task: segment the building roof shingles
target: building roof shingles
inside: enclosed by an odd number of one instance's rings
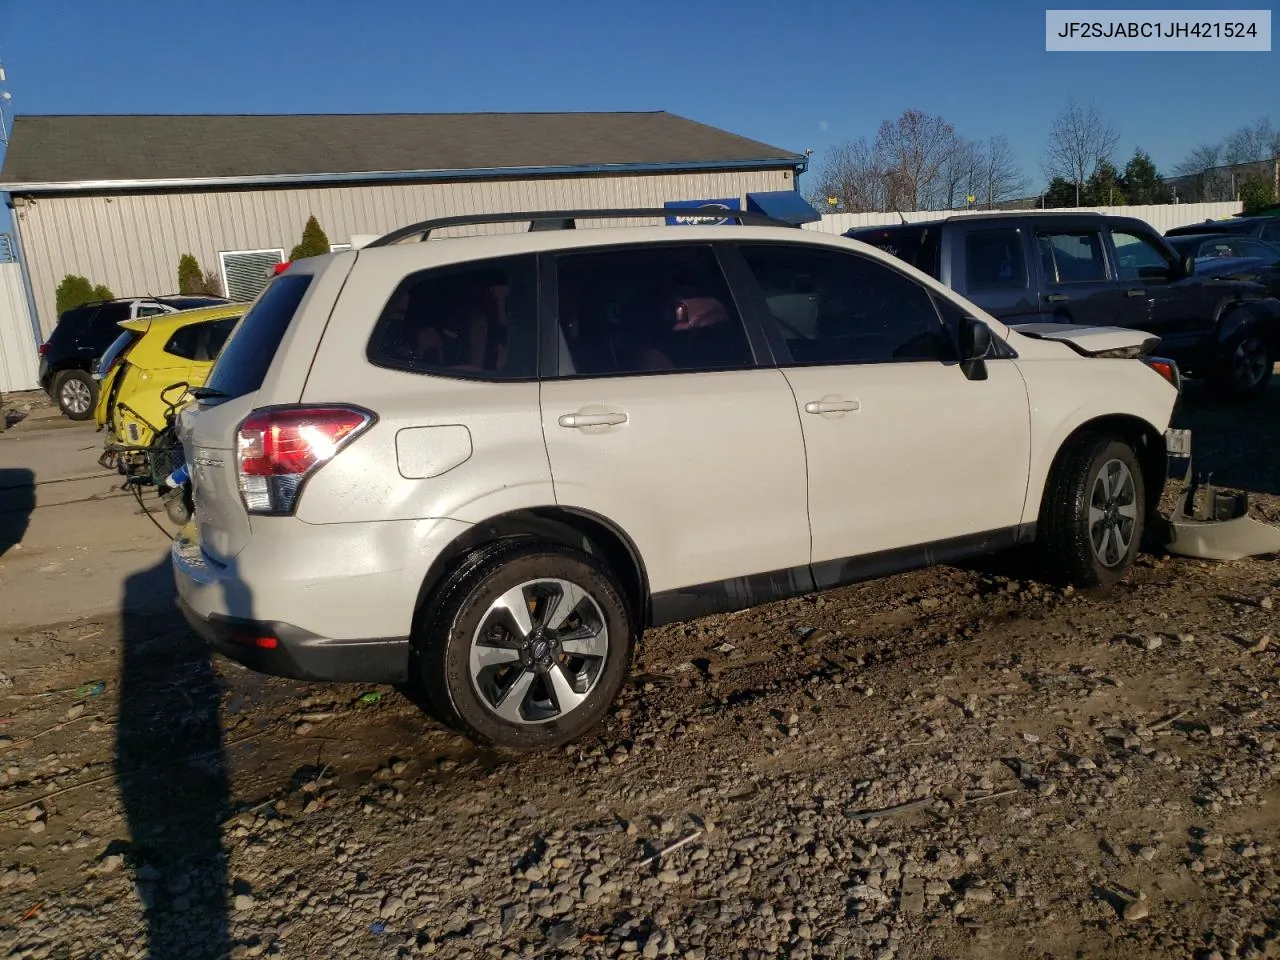
[[[517,113],[313,115],[129,115],[17,116],[0,176],[0,185],[272,177],[517,168],[572,168],[617,165],[671,164],[692,165],[800,160],[797,154],[665,112],[623,113]]]

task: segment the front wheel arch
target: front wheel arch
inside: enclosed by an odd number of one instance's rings
[[[1065,460],[1077,446],[1081,438],[1087,435],[1106,434],[1128,443],[1136,451],[1143,475],[1146,511],[1145,521],[1148,531],[1155,530],[1160,521],[1159,504],[1168,474],[1167,449],[1163,433],[1139,417],[1121,414],[1115,414],[1095,418],[1080,424],[1061,443],[1050,466],[1040,498],[1038,513],[1043,510],[1044,503]]]

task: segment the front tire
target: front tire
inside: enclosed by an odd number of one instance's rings
[[[1132,566],[1142,539],[1146,514],[1146,494],[1141,464],[1133,447],[1117,436],[1090,433],[1071,441],[1061,454],[1045,494],[1038,525],[1037,540],[1046,574],[1054,581],[1083,588],[1110,587],[1122,579]]]
[[[427,697],[438,715],[477,742],[513,750],[539,750],[557,747],[578,738],[598,723],[616,697],[628,672],[638,630],[622,590],[609,568],[594,557],[560,544],[523,540],[496,543],[476,550],[449,576],[432,603],[415,642],[415,653]]]
[[[80,421],[90,419],[93,415],[97,397],[97,384],[88,373],[82,370],[67,370],[58,374],[55,382],[54,397],[62,413],[70,419]]]
[[[1255,399],[1264,393],[1271,379],[1276,358],[1274,352],[1266,340],[1253,331],[1246,329],[1229,340],[1222,349],[1212,380],[1212,385],[1219,394],[1229,399],[1246,401]]]

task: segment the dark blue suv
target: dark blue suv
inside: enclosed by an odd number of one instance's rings
[[[1180,256],[1159,233],[1142,220],[1093,213],[1032,211],[957,216],[933,221],[849,230],[844,234],[895,255],[946,284],[1007,324],[1054,322],[1137,328],[1161,337],[1156,351],[1177,361],[1187,375],[1207,380],[1223,393],[1238,398],[1254,398],[1264,391],[1280,353],[1280,304],[1261,284],[1238,278],[1197,275],[1192,258]]]

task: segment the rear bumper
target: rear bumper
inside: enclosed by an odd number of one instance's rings
[[[339,681],[381,683],[402,683],[408,680],[409,638],[342,640],[318,637],[289,624],[246,620],[216,615],[202,616],[179,596],[178,605],[190,625],[219,653],[255,671],[278,676],[311,681]]]
[[[363,682],[402,682],[409,674],[409,636],[430,562],[470,525],[454,520],[385,521],[376,523],[308,524],[291,517],[254,518],[253,534],[240,553],[223,564],[203,552],[193,523],[176,537],[170,556],[181,609],[193,627],[221,653],[257,671],[300,679]]]

